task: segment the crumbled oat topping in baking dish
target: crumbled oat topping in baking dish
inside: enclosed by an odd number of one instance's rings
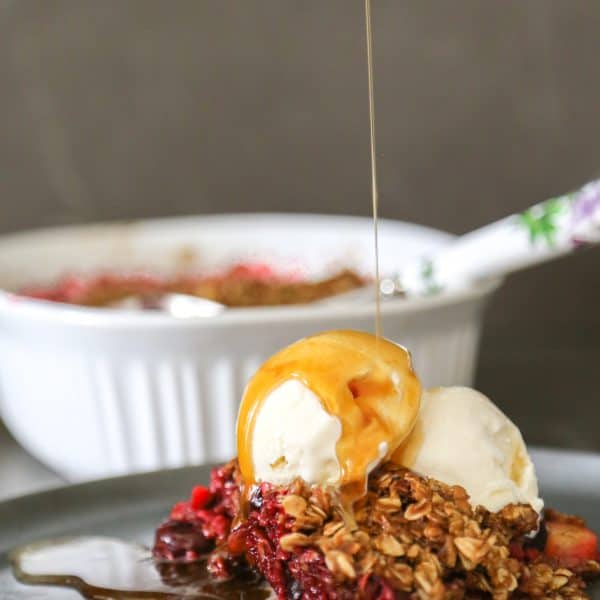
[[[181,274],[168,277],[161,277],[146,273],[133,273],[125,274],[104,272],[89,276],[81,275],[69,275],[49,285],[30,285],[20,290],[21,295],[34,298],[78,305],[100,307],[116,307],[127,298],[150,298],[156,294],[179,293],[209,299],[231,307],[268,306],[298,304],[305,304],[358,288],[366,284],[367,280],[352,270],[344,269],[318,280],[309,280],[296,275],[279,274],[266,265],[249,265],[241,264],[215,275]]]

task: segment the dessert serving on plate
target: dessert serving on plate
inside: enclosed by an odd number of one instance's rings
[[[162,572],[170,565],[205,561],[214,580],[230,580],[250,574],[265,579],[279,599],[510,598],[586,598],[586,582],[600,574],[597,537],[582,520],[545,508],[539,494],[535,471],[519,430],[488,398],[469,388],[438,388],[422,392],[406,350],[382,338],[354,331],[333,331],[300,340],[267,360],[248,384],[239,411],[237,427],[238,458],[213,471],[209,487],[195,486],[189,499],[174,506],[168,519],[157,529],[153,554]]]

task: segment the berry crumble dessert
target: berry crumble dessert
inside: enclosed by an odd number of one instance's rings
[[[544,507],[533,466],[519,430],[488,398],[470,388],[438,388],[422,392],[406,350],[386,340],[354,331],[332,331],[301,340],[267,360],[248,384],[240,408],[237,427],[238,458],[213,471],[209,487],[195,486],[189,499],[174,506],[168,519],[156,531],[153,555],[159,567],[205,561],[213,579],[221,581],[252,575],[266,580],[279,600],[420,599],[588,598],[585,587],[600,574],[598,539],[582,520]]]
[[[257,263],[240,263],[222,272],[210,275],[203,275],[190,273],[164,277],[142,272],[123,274],[106,272],[90,276],[80,275],[69,275],[52,284],[28,286],[20,290],[20,294],[27,297],[83,306],[117,308],[128,305],[127,300],[140,299],[143,308],[152,308],[152,298],[159,294],[174,293],[186,294],[215,301],[230,307],[269,306],[309,303],[341,293],[350,291],[366,285],[367,280],[351,270],[345,269],[317,281],[310,281],[295,274],[278,273],[268,265]]]

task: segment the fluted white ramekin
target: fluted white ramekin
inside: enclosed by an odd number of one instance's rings
[[[317,306],[234,309],[212,319],[177,320],[157,313],[84,308],[21,298],[4,291],[0,293],[0,413],[14,436],[28,451],[67,478],[77,480],[226,459],[234,455],[234,428],[238,404],[247,380],[267,356],[288,343],[312,333],[333,328],[373,329],[373,305],[351,307]],[[0,239],[0,286],[11,291],[22,285],[51,280],[64,273],[147,268],[166,271],[181,267],[216,268],[234,260],[258,260],[298,268],[314,278],[345,265],[367,274],[373,271],[372,222],[362,218],[307,215],[258,215],[254,214],[170,219],[132,223],[63,228],[10,235]],[[383,306],[384,335],[410,348],[418,374],[426,385],[471,384],[476,360],[482,312],[487,297],[498,286],[498,281],[427,299],[386,301]],[[401,222],[383,221],[380,226],[381,273],[394,273],[405,261],[433,250],[451,239],[448,234]]]

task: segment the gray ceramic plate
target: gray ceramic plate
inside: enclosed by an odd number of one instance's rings
[[[119,478],[71,486],[0,503],[0,599],[5,600],[20,600],[35,598],[78,599],[79,595],[68,590],[43,587],[25,587],[15,582],[8,567],[7,552],[18,545],[40,539],[85,534],[113,536],[149,544],[152,538],[154,528],[166,514],[171,504],[187,495],[192,484],[206,482],[208,475],[208,467],[194,467]],[[600,531],[600,455],[537,449],[533,454],[546,503],[558,509],[583,516],[596,531]],[[600,588],[596,586],[594,600],[600,600]]]

